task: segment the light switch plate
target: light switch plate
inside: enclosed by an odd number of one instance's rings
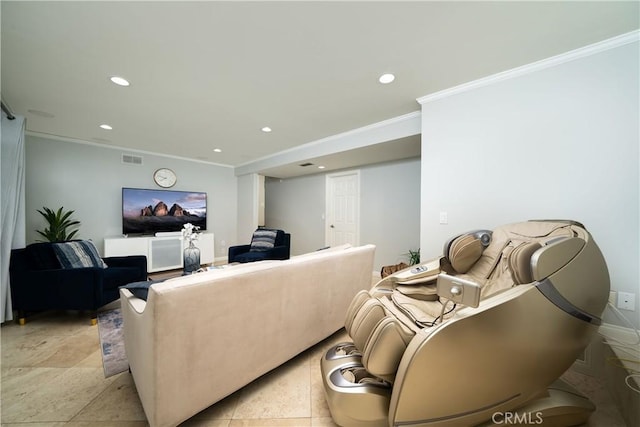
[[[635,294],[626,292],[618,292],[618,300],[617,307],[621,309],[627,310],[631,310],[631,311],[635,310]]]
[[[439,223],[444,225],[447,224],[448,224],[448,215],[446,211],[441,211],[439,215]]]

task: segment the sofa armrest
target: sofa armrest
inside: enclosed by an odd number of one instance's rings
[[[102,282],[102,278],[104,269],[96,267],[89,267],[85,268],[64,269],[46,270],[29,270],[11,273],[12,287],[21,288],[34,289],[45,288],[54,284],[66,284],[70,287],[78,285],[86,287],[87,283]]]
[[[62,309],[97,309],[102,301],[104,272],[102,268],[79,268],[77,269],[38,270],[11,272],[11,290],[13,302],[16,309],[21,310]]]
[[[228,250],[228,262],[230,263],[234,262],[235,257],[239,255],[250,251],[251,246],[252,245],[248,244],[246,245],[230,246]]]
[[[102,258],[108,267],[136,267],[140,270],[140,274],[141,280],[146,280],[148,275],[147,266],[147,257],[143,255],[134,255],[130,256],[124,256],[110,257]]]
[[[121,302],[121,307],[127,306],[127,305],[131,307],[135,312],[139,314],[143,313],[146,306],[146,301],[142,299],[138,298],[129,290],[125,288],[120,288]]]
[[[289,246],[283,246],[275,246],[271,251],[270,249],[272,259],[285,260],[290,258],[290,250]]]

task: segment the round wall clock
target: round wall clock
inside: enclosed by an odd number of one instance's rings
[[[153,177],[156,184],[161,187],[166,188],[172,187],[176,183],[177,177],[175,173],[171,169],[165,168],[160,168],[154,172]]]

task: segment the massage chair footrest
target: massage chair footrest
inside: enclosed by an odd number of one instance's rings
[[[326,398],[334,421],[340,426],[367,427],[388,427],[388,411],[392,388],[390,383],[368,373],[362,365],[360,355],[342,355],[343,349],[346,343],[341,343],[329,349],[321,361],[321,368]]]
[[[325,358],[329,360],[343,359],[347,357],[353,357],[362,355],[360,351],[359,352],[353,342],[343,342],[338,344],[337,344],[328,350],[325,355]]]

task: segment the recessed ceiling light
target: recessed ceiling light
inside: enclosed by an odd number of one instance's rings
[[[105,130],[111,130],[113,129],[112,126],[111,126],[107,124],[101,124],[99,127]]]
[[[392,82],[395,80],[395,76],[392,74],[388,73],[380,76],[379,81],[382,84],[387,84]]]
[[[322,166],[318,166],[318,169],[323,169],[326,167],[324,166],[320,165]]]
[[[116,84],[121,86],[125,86],[125,87],[130,85],[129,81],[121,77],[115,76],[114,76],[110,78],[111,81]]]
[[[266,133],[268,133],[272,131],[272,129],[270,127],[266,126],[261,129],[261,130]]]
[[[219,148],[215,148],[213,151],[217,153],[221,153],[223,151]]]

